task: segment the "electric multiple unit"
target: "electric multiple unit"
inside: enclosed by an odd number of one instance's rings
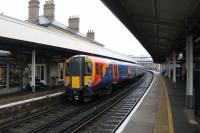
[[[110,59],[92,56],[84,55],[76,55],[65,61],[65,68],[64,85],[66,89],[66,94],[68,99],[72,101],[73,100],[83,100],[86,102],[92,100],[93,96],[99,95],[97,96],[105,95],[111,93],[114,85],[124,82],[129,82],[142,77],[144,73],[144,67],[136,64],[125,62]]]

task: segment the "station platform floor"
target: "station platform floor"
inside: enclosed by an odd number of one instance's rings
[[[9,104],[15,102],[26,100],[39,97],[52,94],[55,93],[64,91],[64,87],[47,87],[49,88],[45,88],[37,89],[34,93],[30,90],[23,91],[10,94],[2,95],[0,95],[0,106],[2,105]]]
[[[130,113],[129,117],[125,120],[124,124],[122,124],[118,131],[124,133],[200,133],[200,127],[198,123],[194,120],[193,111],[191,110],[186,110],[185,105],[185,92],[186,94],[185,84],[183,80],[177,79],[176,87],[174,89],[173,86],[172,81],[166,77],[161,76],[159,73],[155,73],[155,77],[147,93],[142,102],[134,113]]]

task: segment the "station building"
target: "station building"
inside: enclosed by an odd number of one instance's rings
[[[31,89],[32,83],[32,74],[33,76],[32,70],[33,56],[35,59],[35,79],[36,87],[42,84],[46,86],[53,87],[63,86],[64,67],[64,63],[66,59],[78,53],[79,52],[73,51],[60,50],[59,48],[44,46],[37,48],[38,43],[34,47],[38,50],[33,52],[29,48],[25,47],[16,46],[12,48],[10,46],[6,46],[6,42],[1,41],[2,47],[0,53],[0,95],[5,94],[12,93],[24,90]],[[55,20],[55,5],[53,0],[49,0],[45,1],[44,8],[44,12],[42,16],[39,16],[39,12],[40,4],[39,0],[29,0],[29,13],[28,20],[21,23],[27,23],[39,26],[44,28],[55,33],[60,34],[77,42],[83,41],[88,43],[91,45],[95,45],[98,47],[104,47],[104,45],[96,41],[95,40],[95,34],[93,30],[88,30],[87,36],[79,32],[79,25],[80,19],[76,16],[70,16],[68,20],[68,26],[65,25]],[[14,20],[16,19],[1,14],[2,17]],[[21,42],[14,42],[17,43],[21,44]]]
[[[143,56],[137,57],[129,55],[131,56],[129,57],[132,57],[135,63],[136,62],[138,64],[142,65],[143,66],[148,70],[158,70],[158,64],[154,63],[152,58],[150,57]]]

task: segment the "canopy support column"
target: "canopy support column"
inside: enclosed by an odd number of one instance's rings
[[[186,108],[188,109],[192,109],[193,107],[193,37],[191,36],[187,36],[186,39],[186,57],[187,73],[186,88]]]
[[[35,68],[36,64],[35,63],[35,57],[36,59],[35,55],[36,57],[35,53],[36,55],[35,50],[33,50],[32,53],[32,68],[31,66],[32,74],[32,92],[35,92]]]

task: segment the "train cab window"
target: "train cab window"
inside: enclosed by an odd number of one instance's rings
[[[69,63],[66,63],[65,71],[65,75],[68,76],[69,76],[69,70],[70,72],[69,67]]]
[[[85,65],[85,75],[87,76],[91,76],[92,74],[92,63],[90,62],[86,62]]]
[[[75,62],[71,62],[70,67],[70,72],[71,76],[80,76],[81,74],[81,67],[80,62],[74,61]]]

